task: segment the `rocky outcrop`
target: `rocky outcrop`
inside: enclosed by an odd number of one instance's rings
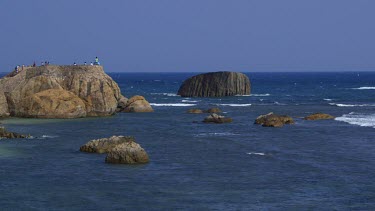
[[[4,127],[0,127],[0,139],[3,138],[11,139],[18,138],[28,138],[31,136],[29,135],[24,135],[20,134],[7,131]]]
[[[283,124],[294,124],[294,120],[290,117],[285,115],[277,115],[271,112],[271,113],[265,115],[261,115],[255,120],[255,124],[259,124],[263,126],[264,127],[281,127],[285,125]]]
[[[118,105],[118,102],[121,96],[119,87],[104,71],[102,66],[63,66],[47,65],[49,66],[32,67],[15,74],[0,79],[0,110],[1,114],[10,113],[11,116],[22,117],[49,118],[73,118],[93,116],[106,116],[114,114]]]
[[[103,138],[89,141],[89,142],[84,145],[80,147],[80,151],[84,152],[97,153],[107,153],[117,146],[123,143],[126,143],[130,141],[134,141],[134,137],[126,136],[113,136],[109,138]]]
[[[105,162],[110,163],[128,164],[147,163],[149,162],[149,157],[145,150],[137,143],[135,141],[134,137],[128,136],[113,136],[109,138],[104,138],[90,141],[84,145],[80,147],[80,151],[84,152],[97,153],[108,153],[105,159]]]
[[[221,109],[217,108],[211,108],[207,110],[207,113],[222,113]]]
[[[203,121],[205,123],[219,123],[217,124],[224,123],[229,123],[233,121],[232,118],[227,117],[218,115],[214,113],[206,117]]]
[[[190,108],[187,112],[187,113],[194,114],[200,114],[204,113],[203,110],[195,108],[191,109]]]
[[[306,120],[321,120],[334,119],[335,117],[328,114],[320,113],[316,113],[311,115],[310,115],[304,118]]]
[[[106,157],[105,160],[106,163],[123,164],[139,164],[148,163],[149,159],[148,155],[145,151],[140,145],[135,142],[131,140],[129,140],[125,143],[121,143],[123,144],[118,145],[109,152]]]
[[[154,111],[150,104],[149,103],[143,96],[137,96],[134,96],[127,100],[124,107],[120,109],[120,112],[152,112]]]
[[[184,81],[178,91],[178,95],[180,95],[183,97],[220,97],[224,96],[245,95],[250,95],[250,80],[246,75],[242,73],[232,72],[214,72],[212,73],[207,73],[194,76]]]

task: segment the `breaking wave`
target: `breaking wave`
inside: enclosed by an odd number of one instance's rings
[[[216,104],[219,106],[227,106],[238,107],[242,107],[251,106],[251,104]]]
[[[375,90],[375,87],[361,87],[357,88],[353,88],[351,89],[360,90]]]
[[[151,95],[161,95],[173,97],[180,96],[174,93],[151,93]]]
[[[344,114],[343,116],[335,118],[336,121],[340,121],[348,123],[353,125],[357,125],[365,127],[371,127],[375,128],[375,114],[366,115],[364,114],[348,113],[350,114]]]
[[[150,103],[150,105],[155,106],[163,106],[178,107],[182,107],[186,106],[184,107],[191,106],[196,106],[196,104],[192,104],[178,103]]]
[[[368,107],[375,106],[375,104],[345,104],[333,103],[329,103],[329,105],[341,107]]]

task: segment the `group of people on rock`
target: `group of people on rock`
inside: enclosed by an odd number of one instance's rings
[[[96,57],[94,62],[92,62],[91,61],[90,66],[99,65],[100,65],[100,63],[98,57]],[[75,62],[74,61],[73,66],[77,66],[77,63]],[[85,61],[83,65],[86,66],[87,64]]]

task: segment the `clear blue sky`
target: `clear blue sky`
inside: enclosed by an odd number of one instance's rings
[[[49,60],[53,63],[66,64],[89,62],[97,55],[108,72],[164,72],[168,71],[179,72],[204,72],[226,70],[243,71],[375,71],[375,0],[107,0],[0,0],[0,68],[2,72],[9,70],[18,64],[30,64],[35,60],[39,63],[43,60]]]

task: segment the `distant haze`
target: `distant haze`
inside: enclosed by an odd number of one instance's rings
[[[375,0],[209,0],[112,0],[108,1],[98,0],[63,0],[59,1],[43,0],[0,0],[0,72],[8,71],[18,64],[30,64],[35,60],[38,64],[46,59],[55,64],[66,64],[92,62],[97,55],[107,72],[204,72],[226,70],[246,72],[251,71],[375,71]]]

